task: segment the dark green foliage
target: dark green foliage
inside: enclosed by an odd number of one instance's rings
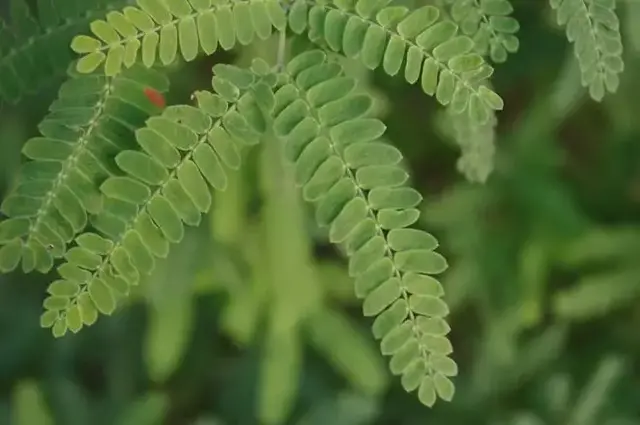
[[[606,92],[615,92],[618,88],[620,83],[619,74],[625,69],[622,57],[623,49],[620,31],[620,23],[615,11],[616,2],[612,0],[599,1],[595,0],[551,0],[551,7],[556,10],[558,24],[566,26],[567,37],[574,45],[575,55],[580,64],[582,85],[588,88],[591,97],[598,101],[602,100]]]
[[[489,58],[496,63],[502,63],[506,61],[509,54],[516,53],[519,47],[519,41],[515,34],[519,31],[519,24],[516,19],[510,16],[514,9],[509,0],[447,0],[451,5],[451,16],[460,26],[462,33],[472,38],[478,53]]]
[[[70,41],[76,34],[87,30],[91,21],[113,8],[120,7],[127,2],[123,0],[88,0],[80,2],[75,0],[37,0],[37,10],[31,10],[26,0],[8,0],[10,4],[10,21],[4,22],[0,17],[0,98],[12,102],[16,102],[25,95],[36,92],[55,77],[62,77],[74,57],[69,48]]]
[[[144,95],[144,88],[151,87],[161,92],[168,90],[168,83],[163,75],[139,65],[114,78],[97,75],[75,75],[61,87],[58,99],[51,105],[49,114],[39,125],[41,135],[27,141],[21,153],[29,159],[21,168],[13,191],[4,200],[0,209],[8,218],[0,223],[0,272],[13,271],[21,262],[24,273],[36,270],[45,274],[53,267],[54,259],[61,258],[67,254],[67,244],[88,225],[88,215],[100,212],[103,207],[103,199],[97,187],[115,171],[113,160],[120,150],[130,148],[134,129],[141,125],[149,115],[157,113],[157,109]]]
[[[78,63],[78,69],[84,72],[91,72],[104,62],[106,75],[114,75],[120,72],[122,67],[131,67],[138,59],[149,67],[158,61],[165,65],[175,62],[179,50],[185,62],[194,60],[200,50],[209,55],[215,52],[219,46],[226,50],[232,49],[238,42],[243,45],[251,43],[255,39],[266,39],[272,34],[272,26],[281,31],[286,24],[286,17],[277,0],[255,0],[236,2],[230,1],[214,2],[207,0],[192,1],[182,0],[171,0],[165,4],[156,0],[139,0],[139,8],[128,7],[110,19],[93,22],[91,28],[95,38],[82,35],[75,38],[71,46],[78,53],[87,54]]]
[[[375,398],[386,388],[388,372],[396,376],[404,392],[415,392],[421,404],[432,407],[438,399],[453,401],[458,364],[448,322],[450,313],[473,298],[487,342],[463,386],[460,418],[538,372],[562,350],[568,324],[607,313],[638,294],[634,263],[626,259],[611,270],[591,272],[574,287],[555,291],[549,314],[564,321],[533,333],[542,323],[541,278],[553,264],[550,245],[575,237],[588,223],[563,196],[568,190],[538,168],[554,161],[534,157],[524,147],[531,139],[544,144],[579,98],[578,78],[596,101],[617,91],[624,66],[620,27],[613,0],[550,0],[575,50],[576,68],[565,68],[559,91],[547,92],[515,128],[513,161],[493,161],[504,102],[491,80],[495,64],[504,62],[519,50],[520,27],[509,0],[444,0],[422,5],[384,0],[137,0],[111,12],[117,1],[42,0],[33,5],[17,0],[11,2],[11,24],[0,23],[0,98],[14,102],[64,69],[73,69],[39,128],[41,135],[27,140],[21,151],[27,158],[0,209],[0,272],[57,272],[47,290],[39,323],[58,337],[74,334],[150,290],[145,284],[160,285],[197,259],[206,264],[204,278],[189,268],[186,282],[208,280],[220,263],[198,253],[174,268],[171,246],[189,240],[192,226],[205,241],[210,226],[223,269],[227,299],[222,327],[239,345],[262,344],[256,417],[266,425],[283,425],[293,413],[304,366],[304,343],[309,342],[351,386]],[[428,117],[463,151],[456,168],[471,181],[487,183],[489,188],[461,186],[440,203],[422,210],[423,195],[414,187],[398,143],[398,126],[390,132],[379,116],[391,109],[364,75],[374,69],[431,97],[441,112]],[[171,346],[166,355],[152,348],[148,359],[153,381],[166,382],[183,352],[192,323],[189,288],[151,300],[157,312],[150,316],[152,329],[170,329],[168,336],[151,333],[149,347]],[[216,64],[207,89],[191,93],[191,101],[164,107],[168,80],[155,66],[176,69],[183,62],[238,48],[240,62],[251,66]],[[563,222],[528,241],[528,229],[492,229],[492,222],[511,225],[509,203],[488,179],[496,162],[500,190],[518,186],[516,211],[532,211]],[[333,243],[348,260],[342,271],[350,291],[322,288],[319,281],[334,281],[313,256],[304,213],[314,217],[317,240]],[[614,246],[607,231],[565,248],[564,267],[576,268],[604,253],[600,242]],[[390,366],[385,370],[352,319],[327,301],[334,296],[358,305]],[[124,423],[159,423],[167,406],[163,395],[150,394],[138,404],[148,417],[134,409]],[[624,364],[612,355],[594,378],[594,388],[605,388],[619,376]],[[255,164],[253,155],[260,155],[257,196],[241,186],[249,177],[240,164]],[[571,425],[587,424],[597,410],[582,399],[571,415]],[[444,251],[460,260],[450,268],[435,237],[421,226],[443,227]],[[249,214],[245,195],[259,198],[257,212]],[[508,294],[500,287],[520,277],[524,283]],[[499,246],[504,258],[494,265],[490,245]],[[289,53],[289,36],[308,44]],[[162,316],[165,308],[178,318],[175,323]],[[23,394],[38,396],[37,388],[26,386]],[[605,397],[583,396],[597,406]],[[71,68],[70,50],[81,55]],[[309,212],[298,204],[298,197],[311,205]],[[526,330],[536,335],[520,345]],[[608,297],[598,295],[607,288],[613,291]],[[205,226],[210,209],[214,218]]]
[[[285,155],[295,163],[297,180],[305,199],[314,203],[317,223],[329,227],[329,241],[341,244],[349,257],[349,274],[355,278],[355,295],[363,300],[363,315],[377,317],[373,324],[373,335],[380,340],[383,354],[392,355],[390,366],[393,374],[402,376],[402,385],[408,391],[418,390],[420,401],[429,406],[435,404],[436,396],[451,401],[454,391],[453,383],[446,377],[457,375],[457,365],[448,356],[453,350],[446,336],[450,329],[444,319],[449,309],[441,299],[444,292],[438,281],[430,276],[444,271],[447,266],[446,260],[433,250],[439,245],[431,234],[409,227],[418,220],[418,214],[411,214],[423,198],[418,192],[404,185],[408,177],[399,164],[403,155],[395,148],[379,140],[386,128],[380,121],[367,117],[372,101],[362,94],[353,93],[357,83],[342,74],[339,64],[327,62],[323,52],[318,50],[303,53],[290,61],[287,67],[287,81],[276,93],[274,131],[285,143]],[[344,81],[340,86],[334,81]]]
[[[145,126],[135,131],[138,141],[151,137],[156,140],[148,144],[141,143],[143,150],[122,150],[114,157],[121,175],[113,175],[101,184],[100,189],[107,198],[92,223],[98,233],[84,233],[76,238],[76,245],[68,253],[58,272],[62,278],[49,288],[49,296],[44,302],[45,312],[40,320],[43,327],[51,327],[55,336],[62,336],[69,330],[75,333],[96,321],[98,313],[110,315],[116,309],[118,296],[128,296],[130,287],[138,284],[142,276],[148,275],[153,271],[156,258],[166,258],[170,243],[179,243],[184,235],[183,223],[196,226],[200,221],[200,214],[208,211],[212,203],[208,185],[220,191],[227,187],[227,173],[215,149],[214,138],[225,138],[233,143],[252,144],[265,130],[264,113],[269,113],[274,104],[271,88],[276,82],[274,74],[256,78],[252,72],[226,65],[216,65],[214,69],[213,92],[199,92],[197,97],[203,100],[198,106],[170,106],[160,116],[150,118]],[[166,152],[172,152],[171,160],[166,160]],[[216,93],[215,86],[224,87]]]

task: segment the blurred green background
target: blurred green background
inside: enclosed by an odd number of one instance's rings
[[[513,0],[520,26],[520,50],[497,68],[492,83],[507,105],[498,116],[495,168],[485,185],[470,183],[455,169],[460,150],[450,138],[442,108],[414,87],[346,61],[346,66],[378,100],[378,115],[388,124],[388,138],[405,154],[415,187],[424,195],[422,227],[437,236],[451,267],[442,277],[451,311],[451,337],[460,371],[454,401],[426,409],[393,378],[372,336],[340,254],[328,244],[324,232],[314,226],[311,211],[301,203],[287,164],[282,164],[277,141],[267,140],[244,158],[245,167],[233,177],[229,191],[215,198],[214,209],[198,229],[193,229],[120,311],[75,335],[56,340],[38,324],[42,300],[52,276],[13,274],[0,276],[0,424],[25,425],[158,425],[420,425],[640,425],[640,118],[640,2],[619,2],[625,47],[625,68],[620,89],[601,103],[592,102],[581,87],[571,50],[546,1]],[[20,146],[34,134],[62,79],[36,95],[0,109],[0,198],[6,194],[21,160]],[[191,91],[209,87],[211,65],[218,62],[245,64],[258,53],[270,59],[273,46],[268,43],[170,68],[172,86],[167,103],[188,103]]]

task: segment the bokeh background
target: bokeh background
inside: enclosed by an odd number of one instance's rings
[[[53,276],[13,274],[0,275],[0,424],[25,425],[284,425],[640,425],[640,59],[640,1],[619,1],[626,65],[619,91],[599,103],[591,101],[579,82],[579,74],[563,29],[558,27],[547,1],[512,0],[520,26],[520,50],[497,67],[492,83],[507,105],[498,116],[495,168],[485,184],[469,183],[456,167],[460,149],[452,139],[443,110],[416,87],[378,73],[367,72],[355,62],[345,62],[347,68],[377,100],[377,113],[388,125],[388,139],[404,152],[414,185],[424,195],[422,227],[437,236],[451,266],[442,277],[451,311],[451,336],[459,369],[455,399],[428,409],[401,388],[399,379],[392,377],[369,330],[370,320],[363,318],[341,255],[327,243],[324,231],[315,227],[310,209],[300,202],[287,165],[281,162],[274,139],[246,154],[242,171],[234,175],[228,192],[215,196],[214,208],[198,229],[191,229],[151,277],[137,288],[126,307],[77,334],[55,340],[37,324],[45,291]],[[20,148],[35,132],[62,79],[15,105],[0,105],[0,198],[6,194],[21,162]],[[255,54],[270,58],[273,46],[268,43],[172,67],[168,103],[188,103],[191,91],[209,87],[211,65],[218,62],[247,63]],[[285,331],[270,332],[275,323],[286,323]]]

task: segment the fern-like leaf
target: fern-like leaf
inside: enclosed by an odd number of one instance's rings
[[[484,0],[479,3],[475,0],[450,0],[451,5],[450,12],[451,16],[461,27],[461,31],[474,39],[474,51],[483,57],[490,55],[494,62],[506,61],[507,51],[516,51],[518,40],[514,36],[501,34],[495,27],[514,32],[518,29],[518,23],[513,18],[506,16],[513,10],[508,0]],[[492,171],[494,158],[497,119],[495,110],[490,110],[486,122],[479,123],[467,114],[458,114],[449,106],[445,112],[439,116],[438,123],[444,131],[446,135],[460,147],[461,155],[457,162],[457,168],[469,181],[484,184]],[[505,43],[510,50],[504,47]]]
[[[84,0],[80,2],[73,0],[38,0],[37,17],[32,13],[24,0],[11,0],[11,21],[9,25],[0,20],[0,98],[12,102],[16,102],[25,95],[36,92],[53,78],[63,76],[73,58],[68,46],[74,35],[87,29],[90,21],[102,15],[111,8],[125,4],[126,0]]]
[[[393,76],[399,73],[404,65],[404,79],[411,84],[420,81],[423,92],[436,98],[442,105],[449,105],[457,114],[466,111],[476,121],[482,123],[488,121],[490,110],[501,110],[504,102],[496,93],[480,83],[490,76],[494,70],[479,55],[473,52],[474,43],[469,37],[458,34],[458,26],[450,20],[440,19],[440,10],[433,6],[424,6],[413,11],[403,6],[385,7],[390,1],[362,0],[355,1],[339,0],[309,4],[308,0],[295,0],[289,14],[289,25],[293,31],[300,34],[306,30],[311,41],[328,45],[330,49],[343,52],[347,57],[359,57],[365,66],[373,70],[381,65],[386,73]]]
[[[197,92],[198,107],[182,105],[167,107],[161,116],[149,118],[145,127],[137,130],[135,134],[140,150],[123,150],[115,159],[122,175],[110,177],[100,187],[109,200],[103,210],[92,223],[99,233],[85,233],[77,237],[73,253],[58,269],[61,279],[50,285],[41,320],[42,327],[51,327],[55,337],[63,336],[68,330],[75,332],[97,321],[98,313],[110,315],[116,307],[118,296],[127,296],[130,286],[138,283],[141,275],[148,274],[153,270],[156,258],[166,258],[170,243],[178,243],[184,236],[184,224],[197,226],[203,213],[210,208],[211,196],[208,184],[217,190],[225,190],[227,183],[227,173],[223,165],[234,169],[238,164],[238,143],[251,145],[258,142],[265,129],[265,119],[262,111],[270,109],[274,103],[272,89],[276,79],[263,61],[255,61],[253,70],[264,75],[258,78],[253,72],[226,65],[215,65],[212,84],[216,94],[207,91]]]
[[[38,127],[42,135],[28,140],[21,151],[30,161],[23,165],[18,176],[16,187],[3,202],[0,210],[9,218],[0,223],[0,272],[7,272],[16,268],[21,262],[24,272],[35,270],[45,273],[53,267],[54,258],[75,254],[66,252],[67,244],[87,226],[88,214],[96,214],[102,207],[102,197],[96,187],[113,172],[112,158],[121,150],[130,147],[135,129],[144,124],[145,119],[157,110],[144,95],[144,89],[148,86],[160,91],[168,90],[168,80],[161,74],[138,65],[114,79],[98,75],[86,75],[73,77],[61,87],[58,99],[51,105],[49,114]]]
[[[127,7],[121,12],[114,12],[108,15],[106,20],[93,21],[90,28],[95,37],[81,35],[74,38],[71,46],[74,51],[85,55],[78,63],[78,71],[83,72],[91,72],[104,63],[106,75],[114,75],[120,72],[123,66],[130,67],[138,60],[139,52],[143,63],[149,68],[159,60],[164,66],[173,63],[177,58],[178,50],[186,62],[195,59],[200,49],[210,56],[219,46],[226,50],[233,48],[238,42],[243,45],[251,43],[256,36],[261,39],[266,39],[271,35],[273,27],[281,30],[286,27],[286,17],[284,11],[277,0],[246,0],[238,1],[224,0],[220,1],[204,0],[137,0],[138,7]]]
[[[476,51],[483,56],[489,56],[494,63],[502,63],[506,61],[509,53],[515,53],[519,47],[519,41],[515,34],[519,29],[519,24],[517,20],[509,15],[514,11],[509,0],[448,0],[451,4],[451,16],[460,26],[462,33],[474,39]]]
[[[464,175],[468,181],[478,183],[485,183],[494,168],[495,142],[496,137],[495,130],[497,122],[495,115],[491,114],[489,122],[482,124],[477,124],[468,119],[467,115],[454,114],[447,110],[439,118],[439,122],[445,134],[459,146],[461,151],[461,155],[457,162],[457,170]]]
[[[588,87],[590,95],[595,101],[601,101],[607,91],[612,93],[616,91],[619,85],[619,75],[624,69],[624,64],[622,58],[623,47],[621,39],[619,20],[615,12],[615,0],[550,0],[551,5],[557,12],[557,22],[561,25],[566,25],[566,32],[568,40],[574,44],[574,52],[580,65],[582,86]]]
[[[337,63],[327,62],[324,52],[316,50],[300,54],[288,64],[285,77],[287,81],[276,93],[274,132],[284,140],[286,156],[295,163],[297,181],[303,188],[303,197],[314,204],[318,224],[328,226],[330,240],[343,246],[349,257],[349,273],[356,278],[356,295],[364,300],[363,311],[366,316],[377,316],[373,325],[373,333],[381,342],[382,353],[392,356],[390,366],[392,373],[402,376],[402,384],[407,391],[418,390],[419,399],[426,405],[432,406],[438,397],[450,401],[454,392],[453,382],[447,377],[457,374],[457,365],[448,355],[453,351],[447,336],[449,327],[443,318],[448,314],[448,307],[442,300],[443,290],[439,282],[430,275],[444,271],[447,266],[446,260],[434,251],[438,244],[433,236],[421,230],[408,228],[420,218],[416,207],[422,199],[418,192],[404,184],[409,177],[399,165],[402,156],[396,148],[379,140],[386,128],[378,119],[366,118],[373,100],[365,94],[354,94],[355,80],[345,76]]]

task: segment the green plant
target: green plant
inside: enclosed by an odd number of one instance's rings
[[[184,236],[184,225],[197,226],[213,204],[210,188],[224,192],[232,172],[240,167],[241,148],[265,142],[283,144],[282,154],[294,167],[294,179],[302,189],[302,197],[314,206],[316,221],[349,259],[349,268],[365,316],[375,317],[372,327],[383,354],[391,356],[390,368],[408,392],[417,390],[420,402],[431,407],[438,397],[450,401],[455,393],[451,377],[458,373],[445,319],[449,311],[441,284],[433,277],[448,268],[434,236],[416,227],[422,195],[409,186],[401,152],[385,140],[386,125],[372,115],[372,96],[359,90],[356,79],[344,75],[341,58],[356,58],[369,70],[380,68],[391,77],[400,74],[446,107],[455,139],[464,149],[459,167],[472,180],[485,181],[492,167],[496,112],[503,109],[503,99],[488,86],[493,69],[486,61],[503,62],[518,49],[517,26],[508,0],[462,0],[410,8],[381,0],[335,0],[279,2],[275,0],[137,0],[137,5],[109,12],[89,25],[93,35],[75,35],[69,46],[80,55],[39,129],[42,136],[28,140],[22,152],[31,160],[23,166],[12,193],[3,202],[2,211],[8,218],[0,223],[0,271],[48,272],[55,266],[60,277],[49,286],[40,323],[58,337],[94,324],[100,314],[111,315],[126,296]],[[617,88],[622,48],[613,0],[566,0],[551,2],[575,47],[584,85],[596,101]],[[61,2],[60,14],[51,16],[53,2],[38,1],[42,31],[22,0],[12,1],[12,43],[1,46],[2,96],[15,101],[32,85],[29,79],[46,38],[60,29],[65,35],[81,11],[64,9],[73,2]],[[214,65],[210,91],[194,92],[195,105],[172,105],[161,111],[144,96],[145,88],[165,92],[169,85],[160,67],[195,60],[202,51],[207,55],[272,38],[277,39],[277,52],[271,63],[255,58],[248,69],[226,64]],[[307,37],[313,46],[290,54],[287,41]]]

